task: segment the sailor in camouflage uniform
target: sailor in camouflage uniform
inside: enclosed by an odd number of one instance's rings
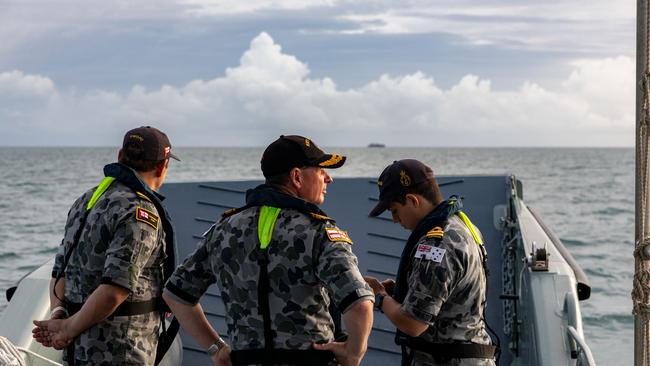
[[[369,216],[377,216],[387,209],[392,213],[393,221],[412,231],[402,254],[396,280],[385,280],[380,283],[376,278],[366,277],[376,295],[375,308],[386,315],[397,328],[396,343],[402,346],[402,365],[454,365],[473,366],[494,365],[495,349],[487,332],[484,317],[486,297],[486,274],[484,268],[486,256],[480,232],[461,210],[461,202],[454,197],[443,200],[432,170],[417,160],[405,159],[389,165],[382,173],[378,181],[380,200]]]
[[[165,286],[164,296],[182,325],[207,351],[215,365],[249,365],[253,364],[276,365],[328,365],[334,363],[334,355],[341,365],[358,365],[367,347],[367,338],[371,328],[373,293],[359,272],[350,237],[317,207],[324,201],[327,185],[333,181],[324,168],[337,168],[343,165],[345,156],[324,154],[311,140],[298,136],[282,136],[265,149],[261,164],[266,183],[248,191],[244,207],[226,212],[221,220],[206,232],[197,249],[176,270]],[[219,288],[226,311],[226,320],[230,344],[226,343],[207,322],[198,302],[209,286],[215,282]],[[340,310],[349,335],[346,342],[335,342],[335,325],[328,309],[331,302]]]
[[[171,151],[171,146],[165,134],[153,127],[142,127],[127,132],[119,158],[120,163],[109,164],[103,169],[106,177],[100,185],[88,191],[76,200],[69,212],[63,241],[56,256],[52,274],[51,299],[52,320],[35,322],[34,336],[37,341],[58,349],[65,348],[64,362],[69,365],[154,365],[161,321],[163,270],[169,256],[173,257],[173,236],[169,219],[161,205],[162,196],[155,192],[164,182],[170,158],[178,159]]]

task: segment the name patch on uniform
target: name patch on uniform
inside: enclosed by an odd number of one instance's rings
[[[351,240],[346,232],[341,230],[337,228],[326,228],[325,230],[330,241],[335,242],[348,242],[346,243],[352,244],[352,240]]]
[[[159,218],[157,215],[152,212],[141,207],[136,207],[135,217],[137,221],[140,221],[145,223],[151,226],[155,229],[157,229],[158,228]]]
[[[445,249],[439,248],[431,245],[421,244],[418,246],[414,257],[417,258],[429,260],[439,263],[441,263],[442,260],[446,251]]]

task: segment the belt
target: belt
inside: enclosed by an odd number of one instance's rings
[[[264,365],[284,365],[307,366],[324,366],[329,365],[335,360],[333,352],[310,349],[306,350],[272,349],[244,349],[232,351],[230,355],[232,363],[234,366],[259,364]]]
[[[418,338],[406,337],[400,337],[395,340],[398,345],[406,346],[418,351],[430,354],[435,357],[448,358],[494,358],[497,347],[493,345],[489,345],[472,343],[431,343]]]
[[[144,314],[156,311],[166,311],[168,308],[162,297],[158,297],[149,300],[133,302],[125,301],[118,306],[111,316],[130,316]],[[164,332],[161,336],[165,341],[159,342],[157,350],[163,357],[178,331],[178,322],[174,319],[170,328],[171,333]],[[66,348],[67,361],[69,366],[75,366],[75,341],[73,340]],[[78,312],[84,304],[66,301],[66,308],[70,316]],[[156,361],[156,366],[160,361],[157,354]],[[165,346],[164,347],[161,353],[161,346]]]
[[[110,316],[130,316],[144,314],[155,311],[161,311],[165,310],[166,304],[160,296],[149,300],[132,302],[128,301],[122,302]],[[70,316],[79,311],[83,305],[83,303],[78,303],[66,302],[66,307]]]

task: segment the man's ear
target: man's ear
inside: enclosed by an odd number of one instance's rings
[[[419,207],[421,203],[420,199],[417,195],[410,193],[405,196],[406,202],[406,203],[410,203],[416,208],[418,208]]]
[[[301,187],[302,183],[302,177],[301,172],[299,168],[292,168],[290,172],[289,173],[289,179],[291,184],[296,188],[297,188]]]
[[[164,159],[166,160],[162,161],[158,164],[157,165],[155,170],[156,176],[157,177],[161,177],[165,168],[167,168],[169,163],[169,159]]]

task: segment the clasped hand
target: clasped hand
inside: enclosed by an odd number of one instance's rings
[[[33,338],[38,342],[47,347],[52,347],[58,350],[64,349],[66,347],[72,342],[74,337],[70,336],[67,330],[68,320],[66,319],[61,319],[53,315],[53,318],[49,320],[34,320],[33,322],[35,326],[32,331]]]
[[[392,295],[394,289],[395,281],[392,279],[386,279],[380,282],[378,279],[370,276],[364,276],[364,279],[372,289],[375,295],[380,294],[385,294]]]

